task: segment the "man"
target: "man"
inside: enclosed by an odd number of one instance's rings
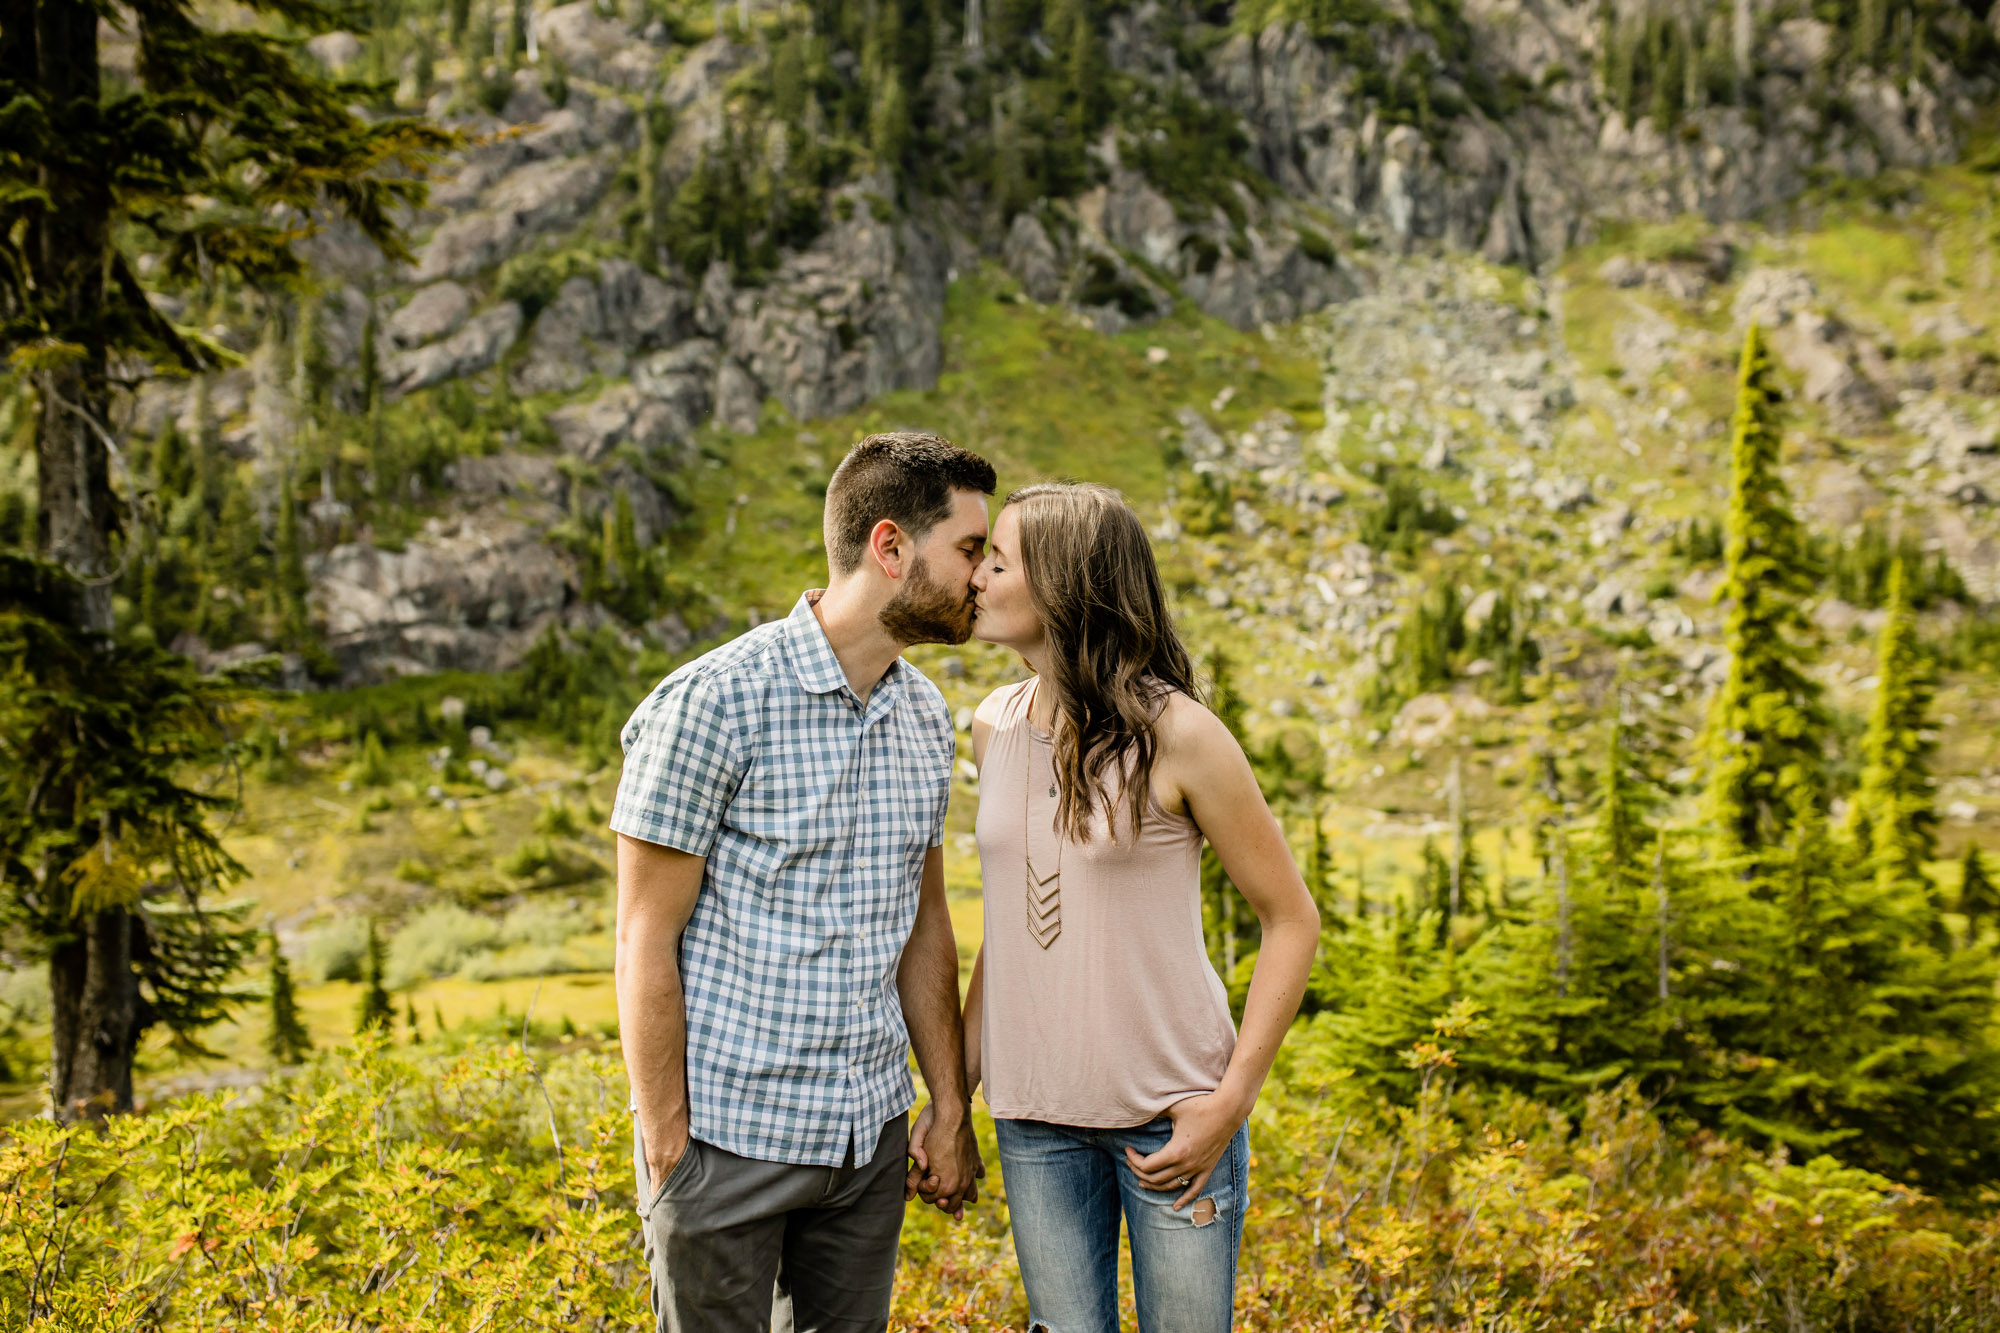
[[[955,748],[954,728],[940,691],[899,655],[913,643],[966,641],[973,615],[969,582],[984,548],[994,471],[984,460],[930,433],[895,433],[864,438],[828,482],[824,519],[829,587],[805,593],[787,619],[760,627],[674,672],[638,707],[622,734],[627,757],[610,826],[618,834],[617,999],[632,1100],[638,1197],[659,1333],[765,1333],[766,1329],[879,1330],[886,1328],[911,1154],[910,1188],[958,1215],[979,1171],[962,1066],[956,948],[944,893],[941,842]],[[911,1047],[933,1099],[911,1131]]]

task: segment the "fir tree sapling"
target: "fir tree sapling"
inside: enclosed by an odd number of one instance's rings
[[[376,1030],[387,1031],[394,1022],[394,1009],[384,981],[385,951],[375,920],[371,917],[368,924],[366,953],[363,960],[362,993],[356,1020],[356,1033],[363,1033]]]
[[[312,1049],[310,1038],[299,1015],[289,963],[281,949],[275,931],[269,934],[270,954],[270,1023],[266,1038],[266,1051],[278,1065],[298,1064]]]
[[[1985,924],[2000,920],[2000,888],[1986,866],[1978,844],[1968,843],[1961,861],[1961,876],[1957,908],[1966,921],[1966,936],[1968,943],[1977,941]]]

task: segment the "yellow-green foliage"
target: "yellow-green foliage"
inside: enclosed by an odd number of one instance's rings
[[[204,1096],[99,1128],[21,1121],[0,1144],[0,1328],[35,1330],[633,1329],[648,1320],[646,1280],[633,1204],[625,1083],[615,1051],[569,1050],[535,1063],[510,1041],[476,1040],[458,1055],[420,1055],[368,1037],[245,1103]],[[1413,1105],[1391,1107],[1359,1092],[1306,1027],[1295,1032],[1252,1122],[1253,1186],[1237,1300],[1241,1328],[1263,1330],[1825,1328],[1991,1327],[2000,1306],[2000,1221],[1955,1217],[1911,1191],[1821,1158],[1801,1165],[1760,1158],[1718,1138],[1676,1138],[1623,1089],[1598,1095],[1575,1126],[1534,1102],[1451,1093],[1455,1017],[1404,1056],[1423,1084]],[[964,1226],[912,1205],[896,1287],[895,1326],[923,1330],[1019,1328],[1026,1316],[1008,1236],[1004,1183],[996,1170]],[[981,1139],[992,1170],[991,1122],[980,1117]]]

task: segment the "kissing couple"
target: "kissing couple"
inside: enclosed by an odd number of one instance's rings
[[[1222,1333],[1229,1328],[1249,1180],[1246,1120],[1302,997],[1318,936],[1317,912],[1239,743],[1209,709],[1170,614],[1144,525],[1116,490],[1093,484],[1034,484],[1007,497],[988,530],[996,474],[987,461],[929,432],[870,435],[845,455],[825,491],[826,589],[803,592],[792,611],[675,670],[639,705],[621,734],[626,757],[610,827],[618,834],[616,986],[623,1052],[630,1082],[638,1205],[659,1333],[885,1330],[906,1203],[914,1196],[960,1219],[984,1175],[969,1098],[984,1083],[1032,1328],[1050,1333],[1117,1333],[1120,1218],[1129,1230],[1138,1318],[1143,1333]],[[990,694],[971,721],[986,930],[962,1009],[941,848],[958,743],[941,690],[900,655],[915,643],[961,643],[973,636],[1019,653],[1031,677]],[[1205,948],[1198,865],[1205,840],[1263,925],[1239,1031]],[[913,1126],[912,1051],[930,1099]]]

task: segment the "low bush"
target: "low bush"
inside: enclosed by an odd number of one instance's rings
[[[453,975],[472,957],[497,945],[501,930],[494,920],[451,904],[436,904],[411,917],[389,941],[384,981],[393,990],[400,990],[422,980]]]
[[[44,967],[28,967],[11,971],[0,971],[0,1024],[16,1019],[36,1024],[48,1022],[51,1001],[48,974]]]
[[[333,981],[359,981],[367,947],[367,923],[365,919],[350,915],[337,918],[304,934],[293,955],[304,980],[315,984]]]
[[[634,1329],[650,1319],[633,1188],[625,1081],[614,1049],[530,1058],[507,1036],[467,1033],[463,1051],[430,1055],[372,1037],[267,1084],[261,1097],[200,1096],[96,1127],[21,1121],[0,1138],[0,1328],[87,1333],[213,1329]],[[1308,1026],[1295,1029],[1250,1124],[1253,1173],[1236,1297],[1237,1326],[1251,1333],[1597,1329],[1652,1333],[1701,1328],[1976,1330],[2000,1327],[2000,1218],[1955,1214],[1913,1190],[1825,1158],[1768,1157],[1708,1133],[1676,1133],[1625,1087],[1596,1093],[1576,1119],[1516,1094],[1456,1090],[1449,1031],[1402,1052],[1418,1091],[1404,1102],[1365,1092]],[[909,1330],[997,1330],[1027,1323],[989,1120],[977,1125],[992,1176],[962,1225],[913,1203],[903,1234],[892,1321]]]
[[[500,937],[505,944],[559,945],[570,939],[593,931],[597,924],[592,913],[582,906],[545,901],[528,901],[510,912],[500,928]]]
[[[467,961],[460,974],[465,980],[480,982],[581,972],[609,971],[612,964],[610,946],[605,942],[593,946],[529,944],[477,955]]]

